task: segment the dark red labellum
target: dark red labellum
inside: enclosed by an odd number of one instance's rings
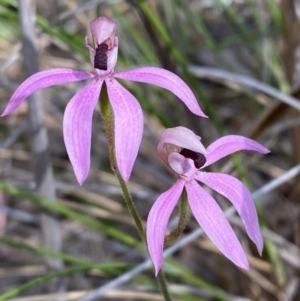
[[[108,57],[107,55],[108,45],[104,43],[102,43],[97,47],[96,52],[94,59],[94,67],[101,70],[107,70]]]
[[[192,159],[194,162],[195,167],[198,169],[202,167],[206,163],[206,159],[204,155],[200,153],[192,151],[188,149],[183,148],[180,152],[180,154],[184,156],[186,158]]]

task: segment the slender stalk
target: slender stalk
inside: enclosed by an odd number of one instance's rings
[[[131,196],[130,196],[126,183],[121,176],[117,168],[114,171],[117,177],[123,193],[124,199],[131,215],[134,220],[139,233],[141,237],[145,243],[146,245],[146,236],[144,228],[140,217],[137,211],[136,210],[134,203]],[[165,299],[165,301],[171,301],[171,298],[169,294],[164,274],[163,273],[161,269],[157,276],[157,280],[159,284],[162,293]],[[111,160],[115,160],[115,158],[111,158]]]
[[[131,196],[130,196],[126,183],[121,176],[118,170],[119,169],[114,170],[114,171],[117,177],[123,193],[124,199],[131,215],[134,220],[139,233],[144,242],[146,243],[146,236],[144,228],[140,217],[137,211],[136,210],[134,203]],[[162,270],[158,273],[157,278],[157,280],[160,287],[162,293],[165,299],[165,301],[170,301],[172,300],[169,294],[164,274],[163,274]],[[115,161],[115,158],[110,158]]]
[[[180,214],[178,224],[175,229],[172,230],[165,238],[165,245],[169,245],[176,241],[180,236],[185,229],[190,219],[191,215],[191,211],[187,198],[187,194],[185,188],[181,196],[180,205]]]
[[[122,190],[124,199],[128,209],[134,221],[140,235],[142,239],[146,245],[146,235],[144,227],[141,219],[136,209],[132,198],[130,194],[126,183],[123,179],[117,167],[117,163],[115,154],[114,133],[114,118],[112,109],[109,102],[106,86],[104,82],[103,85],[100,96],[100,107],[102,118],[104,123],[109,144],[109,155],[110,159],[111,167],[118,179],[120,186]],[[169,294],[165,278],[162,271],[160,271],[157,276],[157,280],[162,293],[164,297],[165,301],[170,301],[172,300]]]
[[[162,270],[161,269],[157,276],[157,280],[159,284],[161,291],[164,297],[165,301],[172,301],[172,300],[168,291],[168,290],[164,274]]]
[[[114,169],[115,174],[117,177],[122,190],[124,199],[126,203],[128,209],[131,215],[135,222],[135,224],[141,237],[146,244],[146,236],[142,221],[134,205],[134,203],[131,197],[127,187],[126,183],[121,176],[117,168],[115,171]]]

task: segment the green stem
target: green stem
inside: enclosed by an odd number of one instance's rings
[[[136,209],[132,198],[130,194],[126,183],[123,179],[118,169],[117,164],[115,153],[114,134],[114,117],[112,109],[109,100],[105,83],[104,83],[101,91],[100,98],[100,108],[108,140],[109,148],[109,153],[110,161],[112,169],[117,177],[122,190],[124,199],[128,209],[135,223],[139,233],[142,239],[146,245],[146,234],[143,225],[142,221]],[[164,297],[165,301],[172,301],[166,284],[165,278],[161,270],[158,274],[157,279],[159,286]]]
[[[191,214],[191,210],[188,202],[186,190],[184,188],[182,195],[181,194],[180,209],[180,215],[177,227],[170,232],[165,238],[165,245],[169,245],[176,241],[185,229],[190,219]]]
[[[131,215],[134,220],[139,233],[144,242],[146,243],[146,236],[142,221],[135,207],[134,203],[130,194],[127,187],[126,183],[123,179],[118,170],[117,168],[115,171],[114,169],[115,174],[117,177],[122,190],[124,199],[126,203],[128,209]]]
[[[169,293],[166,282],[164,274],[162,270],[161,269],[157,276],[157,280],[159,284],[161,291],[164,297],[165,301],[172,301],[172,300]]]
[[[146,234],[140,217],[136,209],[132,198],[130,194],[129,193],[126,183],[121,176],[117,168],[114,171],[117,177],[122,190],[124,199],[131,215],[134,220],[139,233],[142,239],[145,243],[146,245]],[[157,276],[157,280],[162,293],[165,299],[165,301],[171,301],[171,298],[169,293],[168,290],[165,278],[163,273],[161,269]],[[111,158],[111,161],[115,160],[115,156],[114,158]]]

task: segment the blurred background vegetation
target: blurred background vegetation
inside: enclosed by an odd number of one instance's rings
[[[89,22],[102,14],[116,21],[120,47],[117,70],[146,65],[160,66],[176,73],[183,78],[196,94],[201,107],[211,119],[205,120],[191,114],[171,93],[153,86],[138,83],[122,82],[136,97],[144,108],[145,128],[141,148],[129,184],[137,209],[145,221],[153,201],[175,181],[174,175],[164,166],[156,152],[159,137],[164,128],[180,125],[187,126],[200,136],[205,147],[223,134],[241,134],[255,139],[272,151],[268,156],[246,153],[224,160],[213,166],[213,170],[232,174],[241,179],[254,191],[300,163],[300,113],[281,101],[280,91],[296,98],[300,96],[299,42],[300,32],[300,3],[296,0],[133,0],[129,1],[121,0],[37,0],[35,7],[35,32],[40,70],[61,67],[92,71],[84,41],[85,36],[90,35]],[[98,109],[94,114],[92,140],[92,166],[87,180],[82,187],[78,186],[65,150],[62,134],[62,119],[65,106],[71,98],[85,83],[79,82],[45,89],[40,96],[44,111],[44,122],[48,131],[49,149],[54,176],[55,202],[46,199],[44,194],[37,194],[30,140],[31,134],[28,123],[28,102],[24,102],[15,113],[0,120],[0,300],[80,300],[86,293],[111,281],[147,258],[147,252],[140,242],[138,234],[123,203],[121,191],[109,165],[107,143]],[[265,239],[264,255],[261,259],[246,234],[239,218],[233,215],[230,219],[248,256],[252,271],[241,271],[219,253],[205,236],[196,239],[166,260],[165,271],[174,300],[274,300],[287,301],[300,300],[300,179],[296,177],[267,194],[257,202]],[[13,91],[27,76],[24,64],[29,62],[22,55],[22,32],[17,0],[0,0],[0,111],[3,111]],[[162,300],[156,285],[153,271],[149,269],[94,300]],[[42,216],[47,216],[57,225],[49,228],[51,236],[44,238]],[[263,92],[258,84],[279,90],[276,99]],[[183,236],[187,235],[199,227],[193,218]],[[219,196],[214,195],[224,210],[230,205]],[[50,237],[54,237],[59,242],[52,249]],[[251,78],[257,80],[250,89],[248,82]],[[174,214],[173,226],[177,223]]]

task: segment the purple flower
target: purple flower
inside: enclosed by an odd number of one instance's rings
[[[247,234],[256,245],[258,252],[262,254],[263,242],[255,206],[250,193],[244,184],[235,178],[226,174],[201,171],[206,167],[228,155],[241,150],[251,150],[265,154],[270,152],[258,143],[246,137],[234,135],[228,135],[217,140],[209,146],[206,150],[200,141],[201,138],[185,127],[178,127],[165,130],[158,145],[158,152],[162,159],[178,174],[179,178],[175,184],[168,190],[160,195],[150,210],[147,222],[147,240],[149,252],[157,274],[162,265],[163,257],[163,248],[165,233],[170,216],[180,197],[185,187],[188,201],[194,216],[207,235],[223,254],[241,268],[248,269],[249,265],[243,249],[234,232],[220,207],[209,193],[200,186],[196,181],[202,182],[231,201],[243,221]]]
[[[66,108],[63,122],[64,142],[78,182],[82,184],[87,176],[90,166],[91,131],[93,111],[98,102],[102,85],[104,81],[107,87],[108,95],[114,116],[114,128],[115,152],[118,168],[125,182],[129,179],[139,148],[143,131],[143,115],[140,105],[133,95],[117,82],[114,78],[118,78],[153,84],[171,91],[195,114],[203,117],[207,117],[201,110],[194,95],[188,86],[176,75],[164,69],[153,67],[144,67],[122,72],[114,72],[118,54],[118,39],[115,35],[116,23],[104,17],[93,20],[90,24],[95,47],[93,48],[86,36],[86,45],[89,49],[91,62],[94,68],[94,72],[86,72],[63,68],[51,69],[34,74],[22,83],[12,96],[2,116],[10,114],[29,96],[37,90],[54,85],[79,81],[91,78],[91,82],[73,96]]]

